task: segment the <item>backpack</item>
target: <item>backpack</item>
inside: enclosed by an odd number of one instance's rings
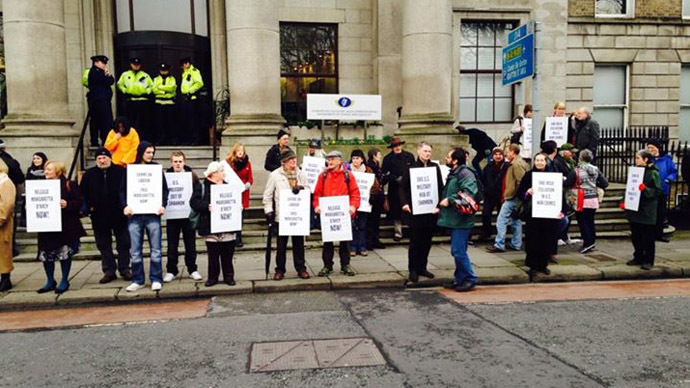
[[[347,189],[348,189],[348,196],[350,193],[350,178],[349,171],[346,167],[344,170],[344,177]],[[327,169],[323,172],[322,177],[322,186],[324,186],[325,188],[326,178],[329,170]]]

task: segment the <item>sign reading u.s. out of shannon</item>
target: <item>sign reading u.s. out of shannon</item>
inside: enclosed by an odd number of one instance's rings
[[[353,120],[376,121],[381,120],[382,114],[382,104],[380,95],[356,95],[322,94],[307,94],[307,120]]]

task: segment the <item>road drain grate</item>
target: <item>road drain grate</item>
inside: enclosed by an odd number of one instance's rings
[[[315,369],[346,367],[356,367],[385,365],[385,360],[378,348],[370,338],[349,338],[345,339],[314,340],[282,342],[260,343],[253,343],[250,358],[250,373],[286,370]]]

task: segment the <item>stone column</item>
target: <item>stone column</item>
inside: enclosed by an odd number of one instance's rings
[[[228,82],[231,100],[231,115],[226,122],[226,128],[223,133],[223,149],[238,141],[244,144],[251,159],[256,174],[254,187],[262,188],[267,175],[262,169],[267,149],[277,140],[275,136],[284,123],[281,113],[280,78],[280,40],[279,33],[278,0],[232,0],[225,3],[226,8],[228,71]]]
[[[1,134],[12,154],[26,167],[33,151],[43,150],[52,158],[69,162],[78,135],[77,130],[73,127],[74,121],[69,112],[66,61],[66,49],[63,0],[4,0],[3,5],[7,83],[8,115],[3,121],[5,127]]]

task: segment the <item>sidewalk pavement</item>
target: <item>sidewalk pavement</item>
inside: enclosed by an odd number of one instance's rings
[[[308,269],[313,278],[306,280],[299,279],[291,265],[291,251],[288,252],[288,271],[283,281],[265,280],[264,254],[260,252],[237,253],[234,259],[236,286],[231,287],[221,283],[212,287],[204,287],[204,281],[194,283],[181,263],[180,272],[183,276],[163,285],[163,289],[158,292],[151,291],[147,279],[147,287],[135,293],[128,293],[124,289],[129,283],[120,279],[104,285],[98,283],[102,275],[100,261],[74,261],[70,277],[71,289],[60,296],[53,293],[39,294],[34,292],[46,282],[41,262],[16,263],[12,276],[14,287],[10,292],[0,294],[0,310],[33,307],[98,303],[117,303],[142,300],[205,297],[234,294],[360,288],[402,288],[407,286],[407,247],[393,246],[382,250],[371,251],[367,257],[357,256],[350,262],[358,275],[350,277],[341,274],[337,256],[334,275],[322,278],[315,276],[322,266],[321,250],[307,250],[306,255]],[[556,282],[690,277],[690,232],[680,231],[674,235],[671,243],[656,243],[656,265],[650,272],[624,264],[632,255],[631,240],[601,240],[597,242],[597,249],[585,255],[579,254],[580,245],[559,247],[558,264],[550,264],[551,275],[537,275],[534,282]],[[480,285],[529,283],[529,279],[524,266],[525,251],[493,254],[485,251],[485,243],[469,248],[470,257],[478,276]],[[453,279],[454,262],[448,244],[433,245],[430,253],[428,269],[437,276],[432,280],[423,279],[414,287],[437,286]],[[201,254],[197,260],[200,272],[206,277],[207,257]],[[58,265],[55,274],[58,281],[62,278]],[[145,266],[148,277],[148,262]]]

